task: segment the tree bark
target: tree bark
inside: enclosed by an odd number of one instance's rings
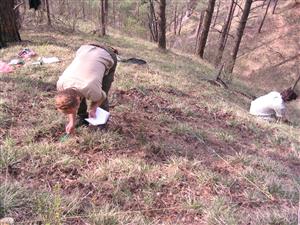
[[[197,49],[197,53],[201,59],[202,58],[203,58],[205,46],[207,41],[208,36],[211,23],[214,10],[214,8],[216,0],[209,0],[208,7],[206,11],[206,13],[204,21],[204,26],[203,30],[201,34],[199,45],[199,49]]]
[[[158,47],[161,49],[166,49],[166,0],[160,0],[159,3],[158,21],[159,28],[158,31]]]
[[[251,7],[253,0],[246,0],[242,15],[241,20],[237,29],[234,46],[232,53],[230,57],[230,61],[228,69],[228,72],[232,73],[235,63],[239,49],[240,45],[244,32],[248,18],[250,13]]]
[[[3,32],[0,32],[1,39],[3,43],[1,44],[3,44],[7,42],[12,42],[21,41],[20,35],[18,29],[17,23],[17,19],[14,10],[14,1],[12,0],[1,0],[0,7],[0,30]]]
[[[215,61],[215,67],[218,67],[220,63],[222,60],[223,54],[226,44],[227,37],[229,33],[231,21],[232,21],[233,16],[235,8],[235,1],[233,0],[231,0],[230,10],[229,10],[227,18],[222,30],[222,32],[220,38],[218,50]]]

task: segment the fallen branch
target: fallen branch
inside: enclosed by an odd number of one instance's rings
[[[14,8],[14,10],[16,10],[22,5],[26,2],[22,1],[21,3],[17,4]]]
[[[295,88],[300,79],[300,73],[298,78],[294,84],[292,88],[293,92]],[[297,71],[298,71],[299,74],[299,66]]]

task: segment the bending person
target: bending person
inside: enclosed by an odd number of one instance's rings
[[[68,116],[69,123],[66,126],[66,133],[70,133],[73,132],[76,124],[76,114],[80,117],[77,125],[88,124],[84,119],[90,117],[95,119],[97,106],[99,106],[109,112],[109,105],[107,97],[109,90],[114,79],[114,75],[117,64],[116,50],[110,47],[92,44],[86,44],[88,45],[83,45],[77,50],[75,58],[59,78],[57,85],[58,92],[55,99],[57,109]],[[88,107],[86,101],[86,100],[91,101]]]
[[[253,101],[251,103],[250,110],[250,114],[257,116],[269,121],[275,120],[279,121],[288,122],[288,121],[285,114],[286,114],[286,108],[285,103],[296,99],[299,96],[290,88],[285,90],[281,93],[274,91],[271,92],[263,96],[259,97]]]

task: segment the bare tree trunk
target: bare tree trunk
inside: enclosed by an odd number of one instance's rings
[[[113,20],[113,24],[114,28],[116,24],[116,19],[115,12],[116,14],[115,9],[115,0],[112,0],[112,8]]]
[[[181,34],[182,24],[183,19],[184,15],[184,11],[182,11],[181,14],[179,21],[179,25],[178,34],[179,36]]]
[[[216,23],[219,13],[221,2],[220,0],[218,1],[218,5],[216,15],[214,19],[213,26],[217,25],[216,24]]]
[[[160,0],[159,3],[158,21],[159,28],[158,31],[158,47],[161,49],[166,49],[166,0]]]
[[[231,16],[229,25],[228,30],[229,31],[230,31],[232,23],[231,23],[233,19],[235,10],[237,5],[237,1],[235,1],[234,4],[233,12]],[[227,35],[226,36],[225,41],[225,45],[226,45],[229,35]],[[229,34],[229,32],[227,33]]]
[[[85,21],[86,18],[86,14],[85,5],[85,1],[83,0],[82,3],[82,16]]]
[[[206,11],[206,13],[204,21],[204,26],[203,30],[201,34],[199,45],[199,49],[197,49],[197,53],[201,59],[202,58],[203,58],[205,46],[206,44],[209,31],[213,14],[214,10],[214,8],[216,0],[209,0],[208,7]]]
[[[106,34],[106,24],[105,17],[106,19],[105,10],[105,0],[101,0],[100,3],[100,8],[101,12],[100,19],[100,36],[105,36]]]
[[[63,15],[65,13],[66,9],[66,5],[63,0],[59,0],[59,15]]]
[[[197,54],[197,50],[199,47],[199,43],[200,39],[201,29],[203,24],[204,14],[205,16],[205,11],[201,11],[200,13],[200,17],[197,29],[196,36],[196,52]]]
[[[108,13],[109,7],[108,0],[104,0],[105,12],[105,25],[107,31],[108,21]]]
[[[268,5],[267,6],[262,20],[258,30],[258,33],[260,33],[264,23],[266,17],[270,6],[270,4],[272,0],[269,0]]]
[[[235,63],[239,49],[240,45],[244,32],[248,18],[250,13],[251,7],[253,0],[246,0],[241,19],[239,25],[237,29],[236,37],[235,38],[235,42],[234,46],[233,51],[230,57],[230,63],[228,68],[228,72],[232,73]]]
[[[0,35],[0,49],[7,46],[6,45],[6,44],[3,40],[2,35]],[[0,27],[0,34],[2,34],[1,25]]]
[[[3,32],[0,32],[1,39],[3,43],[2,44],[9,42],[21,41],[21,40],[17,25],[16,16],[14,10],[14,1],[12,0],[1,0],[0,9],[0,30]]]
[[[272,12],[272,14],[275,14],[275,11],[279,0],[275,0]]]
[[[175,3],[174,16],[174,33],[176,36],[177,32],[177,3]]]
[[[148,23],[151,36],[151,38],[152,38],[154,42],[158,42],[158,28],[157,21],[158,21],[156,17],[154,6],[154,4],[153,0],[149,0],[149,12],[148,17],[149,23]]]
[[[51,20],[50,13],[49,0],[45,0],[47,15],[47,23],[50,27],[51,25]]]
[[[225,23],[223,26],[223,27],[219,43],[218,51],[216,56],[215,63],[215,67],[218,67],[222,59],[224,50],[226,45],[226,41],[230,30],[230,26],[233,16],[235,8],[235,1],[233,0],[231,0],[230,10],[229,10],[227,18]]]

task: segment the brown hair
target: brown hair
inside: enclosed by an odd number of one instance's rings
[[[62,91],[58,92],[56,96],[55,95],[55,100],[56,108],[63,111],[66,110],[76,107],[79,103],[78,98],[79,95],[77,91],[71,88],[69,88]]]
[[[293,88],[289,88],[287,89],[282,92],[281,93],[282,98],[284,102],[286,102],[294,100],[299,96],[294,92],[295,91],[291,89]]]

